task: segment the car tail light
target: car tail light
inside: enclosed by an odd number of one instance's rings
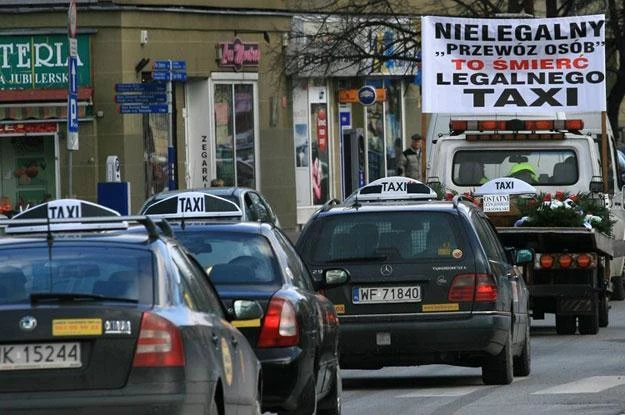
[[[487,274],[459,274],[454,279],[448,292],[448,301],[453,302],[473,301],[486,302],[491,302],[496,301],[498,293],[496,284],[493,278]]]
[[[541,267],[544,268],[548,269],[552,268],[554,262],[554,258],[550,255],[541,255],[540,258],[539,262]]]
[[[592,262],[592,258],[587,254],[580,254],[577,259],[577,263],[580,268],[586,268],[590,266]]]
[[[133,367],[170,367],[185,366],[184,348],[180,331],[173,323],[155,314],[145,312],[142,317],[137,345],[133,363]]]
[[[477,274],[476,295],[475,301],[480,302],[492,302],[496,301],[498,293],[496,284],[494,280],[491,275],[485,274]]]
[[[270,301],[263,323],[257,345],[259,348],[292,346],[299,343],[299,327],[295,308],[288,300],[274,296]]]
[[[572,256],[565,254],[563,255],[562,255],[558,258],[558,262],[561,268],[569,268],[573,262]]]

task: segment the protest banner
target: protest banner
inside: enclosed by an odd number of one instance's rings
[[[606,111],[605,64],[605,15],[590,15],[561,18],[503,19],[483,19],[428,16],[422,18],[422,46],[423,72],[422,95],[423,112],[430,113],[515,114],[539,114],[561,112],[583,112]]]

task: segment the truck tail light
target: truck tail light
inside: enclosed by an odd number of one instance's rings
[[[496,301],[498,293],[497,286],[492,276],[488,274],[459,274],[453,280],[448,292],[448,301],[453,302],[465,302],[474,300],[480,302],[491,302]]]
[[[592,262],[592,258],[587,254],[580,254],[577,259],[577,265],[581,268],[586,268],[590,266]]]
[[[281,347],[286,347],[295,345],[299,343],[299,327],[295,307],[286,299],[278,297],[272,297],[269,304],[263,323],[257,345],[258,348]]]
[[[558,258],[558,262],[561,268],[568,268],[572,265],[573,261],[571,256],[567,254],[563,254]]]
[[[169,321],[153,313],[145,312],[142,316],[136,350],[133,362],[133,367],[170,367],[185,366],[185,361],[184,350],[182,338],[179,328]]]
[[[544,253],[542,254],[537,254],[536,257],[535,268],[547,270],[552,269],[587,269],[596,267],[597,261],[596,254],[592,253]]]

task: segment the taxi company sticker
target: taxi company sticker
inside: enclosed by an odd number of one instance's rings
[[[228,385],[232,385],[233,377],[233,363],[232,358],[228,344],[225,338],[221,338],[222,357],[223,363],[226,381]]]
[[[453,258],[458,259],[462,258],[463,254],[463,251],[460,249],[455,249],[451,252]]]
[[[345,305],[343,304],[335,304],[334,307],[337,314],[345,314]]]
[[[435,312],[454,311],[458,311],[459,309],[459,304],[457,303],[451,303],[449,304],[426,304],[422,305],[422,311],[425,312]]]
[[[65,336],[88,335],[102,335],[102,319],[54,319],[52,323],[52,336]]]
[[[237,327],[235,328],[250,327],[260,327],[261,325],[261,320],[259,319],[250,319],[248,320],[235,320],[231,322],[232,326]]]

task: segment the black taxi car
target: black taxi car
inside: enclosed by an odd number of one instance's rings
[[[158,193],[148,198],[140,209],[140,213],[144,212],[151,206],[158,202],[172,197],[178,194],[191,192],[200,193],[207,193],[230,201],[236,204],[240,209],[242,214],[238,216],[240,220],[247,221],[257,221],[271,223],[280,226],[279,220],[267,198],[257,191],[252,188],[237,186],[235,187],[216,187],[200,188],[184,190],[171,190]]]
[[[81,200],[60,199],[37,206],[1,223],[6,233],[0,242],[0,414],[43,414],[89,413],[94,414],[207,414],[242,413],[257,415],[261,413],[262,376],[260,363],[243,335],[227,321],[236,318],[247,320],[260,317],[262,312],[257,301],[235,300],[232,311],[226,311],[204,271],[192,256],[147,217],[123,217],[110,209]]]
[[[320,276],[319,282],[315,282],[286,235],[277,227],[270,223],[240,221],[235,217],[243,214],[233,202],[210,194],[194,192],[181,192],[148,207],[143,213],[157,220],[165,218],[172,227],[176,237],[193,253],[208,272],[220,295],[227,302],[235,298],[247,298],[259,301],[263,307],[264,318],[234,322],[252,345],[262,365],[263,373],[263,409],[284,414],[340,414],[342,385],[338,360],[338,318],[333,306],[318,290],[336,287],[348,281],[347,271],[328,266]],[[229,216],[236,218],[232,221],[214,220]]]
[[[514,375],[525,376],[530,373],[530,325],[528,313],[528,290],[514,265],[533,261],[532,252],[507,250],[502,247],[495,229],[481,210],[457,196],[453,201],[437,201],[435,191],[420,182],[404,177],[390,177],[375,181],[364,187],[345,204],[328,204],[315,213],[304,227],[296,247],[314,275],[322,274],[325,269],[340,266],[350,271],[351,280],[348,285],[326,290],[326,295],[335,305],[340,320],[340,360],[342,368],[379,368],[385,366],[441,364],[481,367],[485,384],[508,384]]]

